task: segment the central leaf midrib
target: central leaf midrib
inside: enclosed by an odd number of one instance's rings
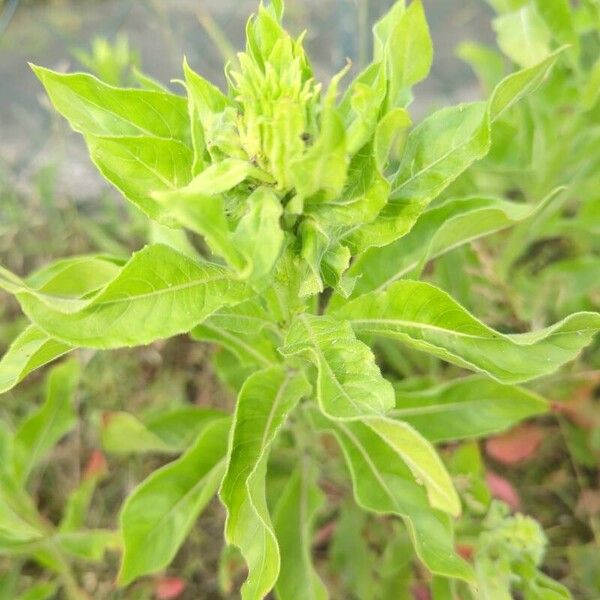
[[[95,308],[108,306],[131,301],[147,299],[157,296],[170,294],[195,287],[208,284],[217,281],[228,279],[228,274],[223,273],[222,275],[207,278],[202,280],[198,279],[184,283],[163,288],[140,294],[136,294],[121,298],[117,298],[110,300],[103,300],[98,297],[111,290],[103,290],[97,297],[92,299],[88,304],[83,306],[78,310],[74,311],[69,314],[76,314],[85,310],[91,307]],[[38,294],[31,290],[27,290],[24,292],[33,295],[43,301],[45,295]],[[53,307],[50,308],[57,310]]]

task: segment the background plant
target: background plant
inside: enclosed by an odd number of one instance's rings
[[[525,93],[539,94],[550,67],[572,63],[574,49],[552,52],[551,42],[516,73],[494,84],[490,100],[438,111],[414,128],[403,143],[411,85],[427,75],[431,48],[420,3],[398,5],[375,28],[374,62],[351,84],[339,104],[336,100],[337,77],[325,93],[315,84],[300,44],[280,30],[281,5],[261,10],[249,27],[248,51],[228,71],[231,90],[227,97],[184,65],[189,102],[162,90],[116,90],[84,75],[67,76],[36,69],[57,108],[85,135],[95,165],[137,206],[162,225],[181,225],[203,237],[212,255],[224,259],[224,265],[202,261],[192,246],[151,245],[128,260],[91,256],[58,262],[24,281],[7,272],[1,280],[33,322],[2,359],[8,388],[35,367],[76,347],[104,348],[140,344],[192,329],[193,337],[223,345],[216,369],[239,394],[227,448],[228,417],[214,411],[180,412],[160,427],[123,413],[105,431],[147,450],[185,453],[142,483],[124,505],[121,518],[123,543],[122,582],[166,566],[216,487],[229,513],[225,536],[241,550],[250,568],[243,595],[262,598],[274,584],[279,597],[297,597],[298,577],[315,582],[309,593],[322,596],[325,590],[310,565],[307,541],[311,519],[297,520],[293,514],[313,514],[322,502],[315,473],[343,482],[342,462],[349,464],[356,501],[364,510],[401,515],[413,534],[417,555],[435,575],[435,594],[453,593],[448,578],[474,582],[473,570],[454,553],[451,520],[460,507],[448,474],[430,444],[489,434],[546,409],[542,396],[512,385],[547,374],[574,357],[598,327],[597,313],[577,313],[535,334],[519,335],[527,321],[498,320],[507,335],[490,330],[434,285],[404,278],[418,276],[428,261],[465,242],[527,219],[526,229],[568,192],[550,185],[545,194],[531,193],[531,205],[472,195],[488,189],[477,178],[494,180],[502,193],[513,192],[489,170],[469,167],[490,151],[503,157],[496,131],[509,130]],[[471,263],[461,257],[443,280],[458,288]],[[438,364],[438,359],[483,373],[470,378],[454,379],[461,371]],[[155,546],[146,543],[155,523],[170,527]],[[337,440],[343,454],[315,443],[322,433]],[[387,378],[382,377],[370,349],[355,336],[373,341]],[[425,371],[450,382],[441,386],[413,377]],[[485,273],[484,282],[497,287],[496,273]],[[538,549],[530,563],[536,568],[542,555]],[[434,356],[425,360],[405,347]],[[410,57],[408,39],[420,50]],[[505,261],[508,274],[519,257]],[[100,97],[104,108],[90,114]],[[177,502],[186,491],[189,505]],[[535,569],[525,579],[535,581]]]

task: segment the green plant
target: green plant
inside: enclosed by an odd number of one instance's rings
[[[47,379],[45,400],[41,407],[26,416],[13,431],[3,422],[0,431],[0,551],[17,556],[22,560],[14,564],[12,569],[0,579],[0,590],[5,597],[46,599],[54,597],[60,584],[69,598],[85,598],[78,586],[71,563],[75,560],[101,561],[107,548],[119,546],[116,532],[104,529],[92,529],[85,526],[87,511],[96,486],[106,473],[103,459],[98,455],[91,461],[79,484],[67,497],[63,513],[58,524],[54,526],[37,510],[35,502],[27,487],[33,471],[49,453],[58,441],[76,425],[77,415],[73,400],[80,373],[79,362],[71,359],[52,369]],[[28,577],[21,571],[25,558],[31,558],[46,568],[52,575],[27,586]]]
[[[222,347],[215,369],[238,394],[234,415],[194,408],[151,421],[121,412],[107,427],[105,443],[114,448],[183,454],[144,480],[127,499],[119,516],[122,553],[119,581],[122,585],[168,566],[202,509],[216,492],[227,511],[225,540],[240,549],[249,570],[241,597],[264,598],[273,588],[278,598],[325,598],[328,593],[311,560],[312,529],[326,502],[322,483],[344,487],[349,472],[355,501],[364,511],[402,518],[417,556],[432,574],[436,597],[451,597],[456,589],[478,598],[476,569],[456,553],[453,528],[462,504],[451,477],[433,444],[484,436],[546,411],[549,403],[535,391],[517,385],[555,372],[588,345],[600,327],[600,314],[582,310],[533,332],[522,332],[520,312],[502,321],[503,333],[484,324],[437,285],[419,280],[428,262],[476,239],[522,223],[526,231],[555,204],[557,194],[571,200],[560,179],[549,184],[538,167],[541,183],[528,192],[533,203],[517,203],[487,194],[487,186],[500,185],[494,169],[474,166],[480,159],[513,161],[511,120],[521,118],[522,99],[545,91],[558,73],[571,78],[577,49],[562,47],[565,14],[544,12],[552,35],[529,56],[511,56],[523,69],[501,78],[485,65],[491,88],[490,100],[441,109],[410,130],[411,87],[428,75],[433,50],[421,2],[398,2],[374,28],[373,62],[337,97],[346,66],[324,91],[315,80],[300,39],[291,38],[281,27],[282,2],[272,2],[248,22],[246,51],[225,69],[230,90],[225,94],[184,64],[186,98],[151,85],[146,89],[116,89],[86,74],[61,74],[34,66],[56,109],[84,136],[95,165],[145,215],[162,226],[190,231],[202,252],[153,243],[127,259],[85,255],[58,261],[24,279],[2,269],[0,286],[15,296],[30,322],[0,361],[0,391],[11,389],[31,371],[77,348],[107,349],[145,344],[182,333]],[[521,589],[533,589],[542,552],[532,557],[527,537],[523,562],[515,545],[523,525],[518,519],[491,525],[478,548],[477,569],[499,560],[512,573],[518,568]],[[398,545],[388,547],[390,568],[406,547],[395,523]],[[18,553],[9,536],[17,525],[8,516],[3,551]],[[470,283],[465,261],[448,281]],[[569,595],[559,584],[552,584],[557,598]],[[336,547],[341,557],[346,543],[339,536]],[[464,378],[463,368],[477,373]]]
[[[139,74],[138,70],[140,61],[138,54],[131,51],[128,39],[125,35],[118,35],[113,43],[103,37],[94,37],[90,51],[77,48],[72,51],[75,58],[87,69],[96,75],[105,82],[114,86],[127,84],[131,78],[135,80]]]

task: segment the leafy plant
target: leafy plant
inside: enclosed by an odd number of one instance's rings
[[[544,396],[518,385],[550,374],[577,357],[600,327],[600,314],[587,310],[558,316],[560,320],[526,332],[520,327],[528,314],[516,310],[517,327],[491,328],[441,288],[470,287],[467,258],[443,282],[420,281],[429,260],[448,261],[467,243],[515,225],[500,272],[506,279],[521,257],[510,255],[550,222],[558,207],[584,197],[590,181],[582,176],[569,189],[562,188],[570,168],[549,179],[548,157],[539,158],[530,142],[513,149],[515,136],[537,132],[536,117],[549,124],[546,135],[555,136],[548,106],[556,107],[566,79],[578,81],[585,62],[566,3],[549,12],[541,3],[497,3],[503,12],[496,22],[500,46],[521,69],[502,77],[496,55],[464,48],[490,88],[489,100],[440,109],[411,129],[411,88],[428,75],[433,49],[421,1],[399,2],[374,27],[373,62],[338,94],[347,66],[324,89],[317,83],[301,42],[282,29],[283,4],[280,0],[263,7],[248,21],[246,51],[226,67],[227,94],[184,65],[185,98],[142,78],[142,89],[113,87],[85,73],[63,74],[33,66],[55,107],[84,138],[95,166],[132,204],[160,226],[189,232],[196,247],[170,235],[128,257],[84,256],[57,261],[25,278],[0,270],[0,286],[15,297],[30,322],[0,361],[0,392],[9,390],[35,369],[78,348],[107,349],[140,345],[183,333],[222,347],[215,364],[224,381],[238,393],[234,414],[191,410],[151,422],[127,413],[114,414],[104,431],[106,445],[128,452],[182,453],[141,483],[126,500],[120,515],[122,558],[118,580],[121,586],[168,566],[202,510],[216,492],[227,512],[225,539],[240,550],[248,570],[241,597],[326,598],[328,592],[313,562],[311,542],[316,521],[330,502],[323,489],[351,484],[355,501],[339,508],[338,559],[347,562],[348,515],[362,511],[401,518],[417,557],[431,573],[435,597],[451,597],[457,588],[478,598],[478,574],[501,565],[506,579],[517,573],[524,594],[540,583],[564,597],[567,592],[538,573],[544,535],[521,517],[490,519],[473,567],[455,549],[454,524],[462,504],[451,475],[433,444],[481,437],[548,410]],[[408,546],[394,521],[394,545],[387,548],[390,598],[406,578],[405,570],[392,568]],[[567,142],[591,148],[594,133],[574,139],[589,116],[585,111],[568,119]],[[520,19],[536,19],[528,54],[519,46],[512,9]],[[498,170],[513,168],[511,182],[530,202],[514,203]],[[489,503],[482,484],[461,493],[463,502]],[[597,33],[592,1],[577,27]],[[7,514],[4,537],[19,535],[20,521]],[[532,162],[523,173],[514,164],[522,151]],[[597,111],[598,98],[587,90],[588,111]],[[568,87],[570,102],[580,102],[578,85]],[[418,379],[424,370],[439,377]],[[590,206],[580,200],[583,216]]]
[[[98,454],[91,460],[79,484],[68,496],[60,522],[55,527],[37,510],[34,499],[27,488],[33,472],[46,459],[49,452],[77,423],[74,397],[80,374],[79,362],[71,359],[50,370],[46,384],[46,398],[41,407],[30,414],[12,432],[4,423],[1,430],[0,511],[0,551],[20,559],[30,558],[41,564],[51,573],[50,577],[24,589],[18,582],[27,579],[17,561],[11,571],[0,580],[0,590],[5,597],[46,599],[54,597],[59,586],[63,586],[68,597],[84,598],[74,576],[72,562],[78,560],[101,562],[107,548],[118,547],[118,537],[114,531],[85,527],[88,508],[98,482],[106,475],[103,458]]]
[[[95,74],[102,80],[111,85],[123,85],[130,77],[130,71],[134,79],[137,77],[140,60],[138,54],[131,51],[128,39],[122,35],[118,35],[113,43],[103,37],[94,37],[90,51],[79,49],[73,49],[73,55],[84,67]]]

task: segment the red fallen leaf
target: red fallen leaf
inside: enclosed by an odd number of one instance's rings
[[[473,545],[469,544],[457,544],[456,549],[459,556],[468,561],[472,558],[474,553],[474,549]]]
[[[108,472],[108,467],[106,459],[103,453],[99,450],[95,449],[92,452],[83,473],[83,479],[86,480],[95,477],[100,477],[104,475]]]
[[[115,413],[110,411],[106,411],[101,414],[101,417],[102,427],[106,428],[114,417]]]
[[[157,600],[175,600],[181,596],[185,589],[186,585],[185,581],[183,579],[176,577],[164,577],[156,580],[154,587],[155,596]]]
[[[506,433],[488,439],[485,444],[486,453],[495,460],[501,463],[510,465],[518,463],[528,459],[533,455],[540,445],[544,437],[544,430],[536,425],[523,425],[513,429]]]
[[[411,590],[414,600],[432,600],[428,589],[424,584],[415,584],[411,586]]]
[[[503,501],[507,504],[514,510],[520,509],[521,505],[520,497],[510,482],[504,478],[492,472],[488,471],[486,474],[486,481],[490,489],[492,496]]]
[[[582,491],[577,503],[576,509],[576,513],[592,517],[600,514],[600,490],[587,489]]]
[[[316,548],[324,547],[329,543],[335,531],[337,525],[335,521],[330,521],[321,527],[316,533],[313,542],[313,546]]]

